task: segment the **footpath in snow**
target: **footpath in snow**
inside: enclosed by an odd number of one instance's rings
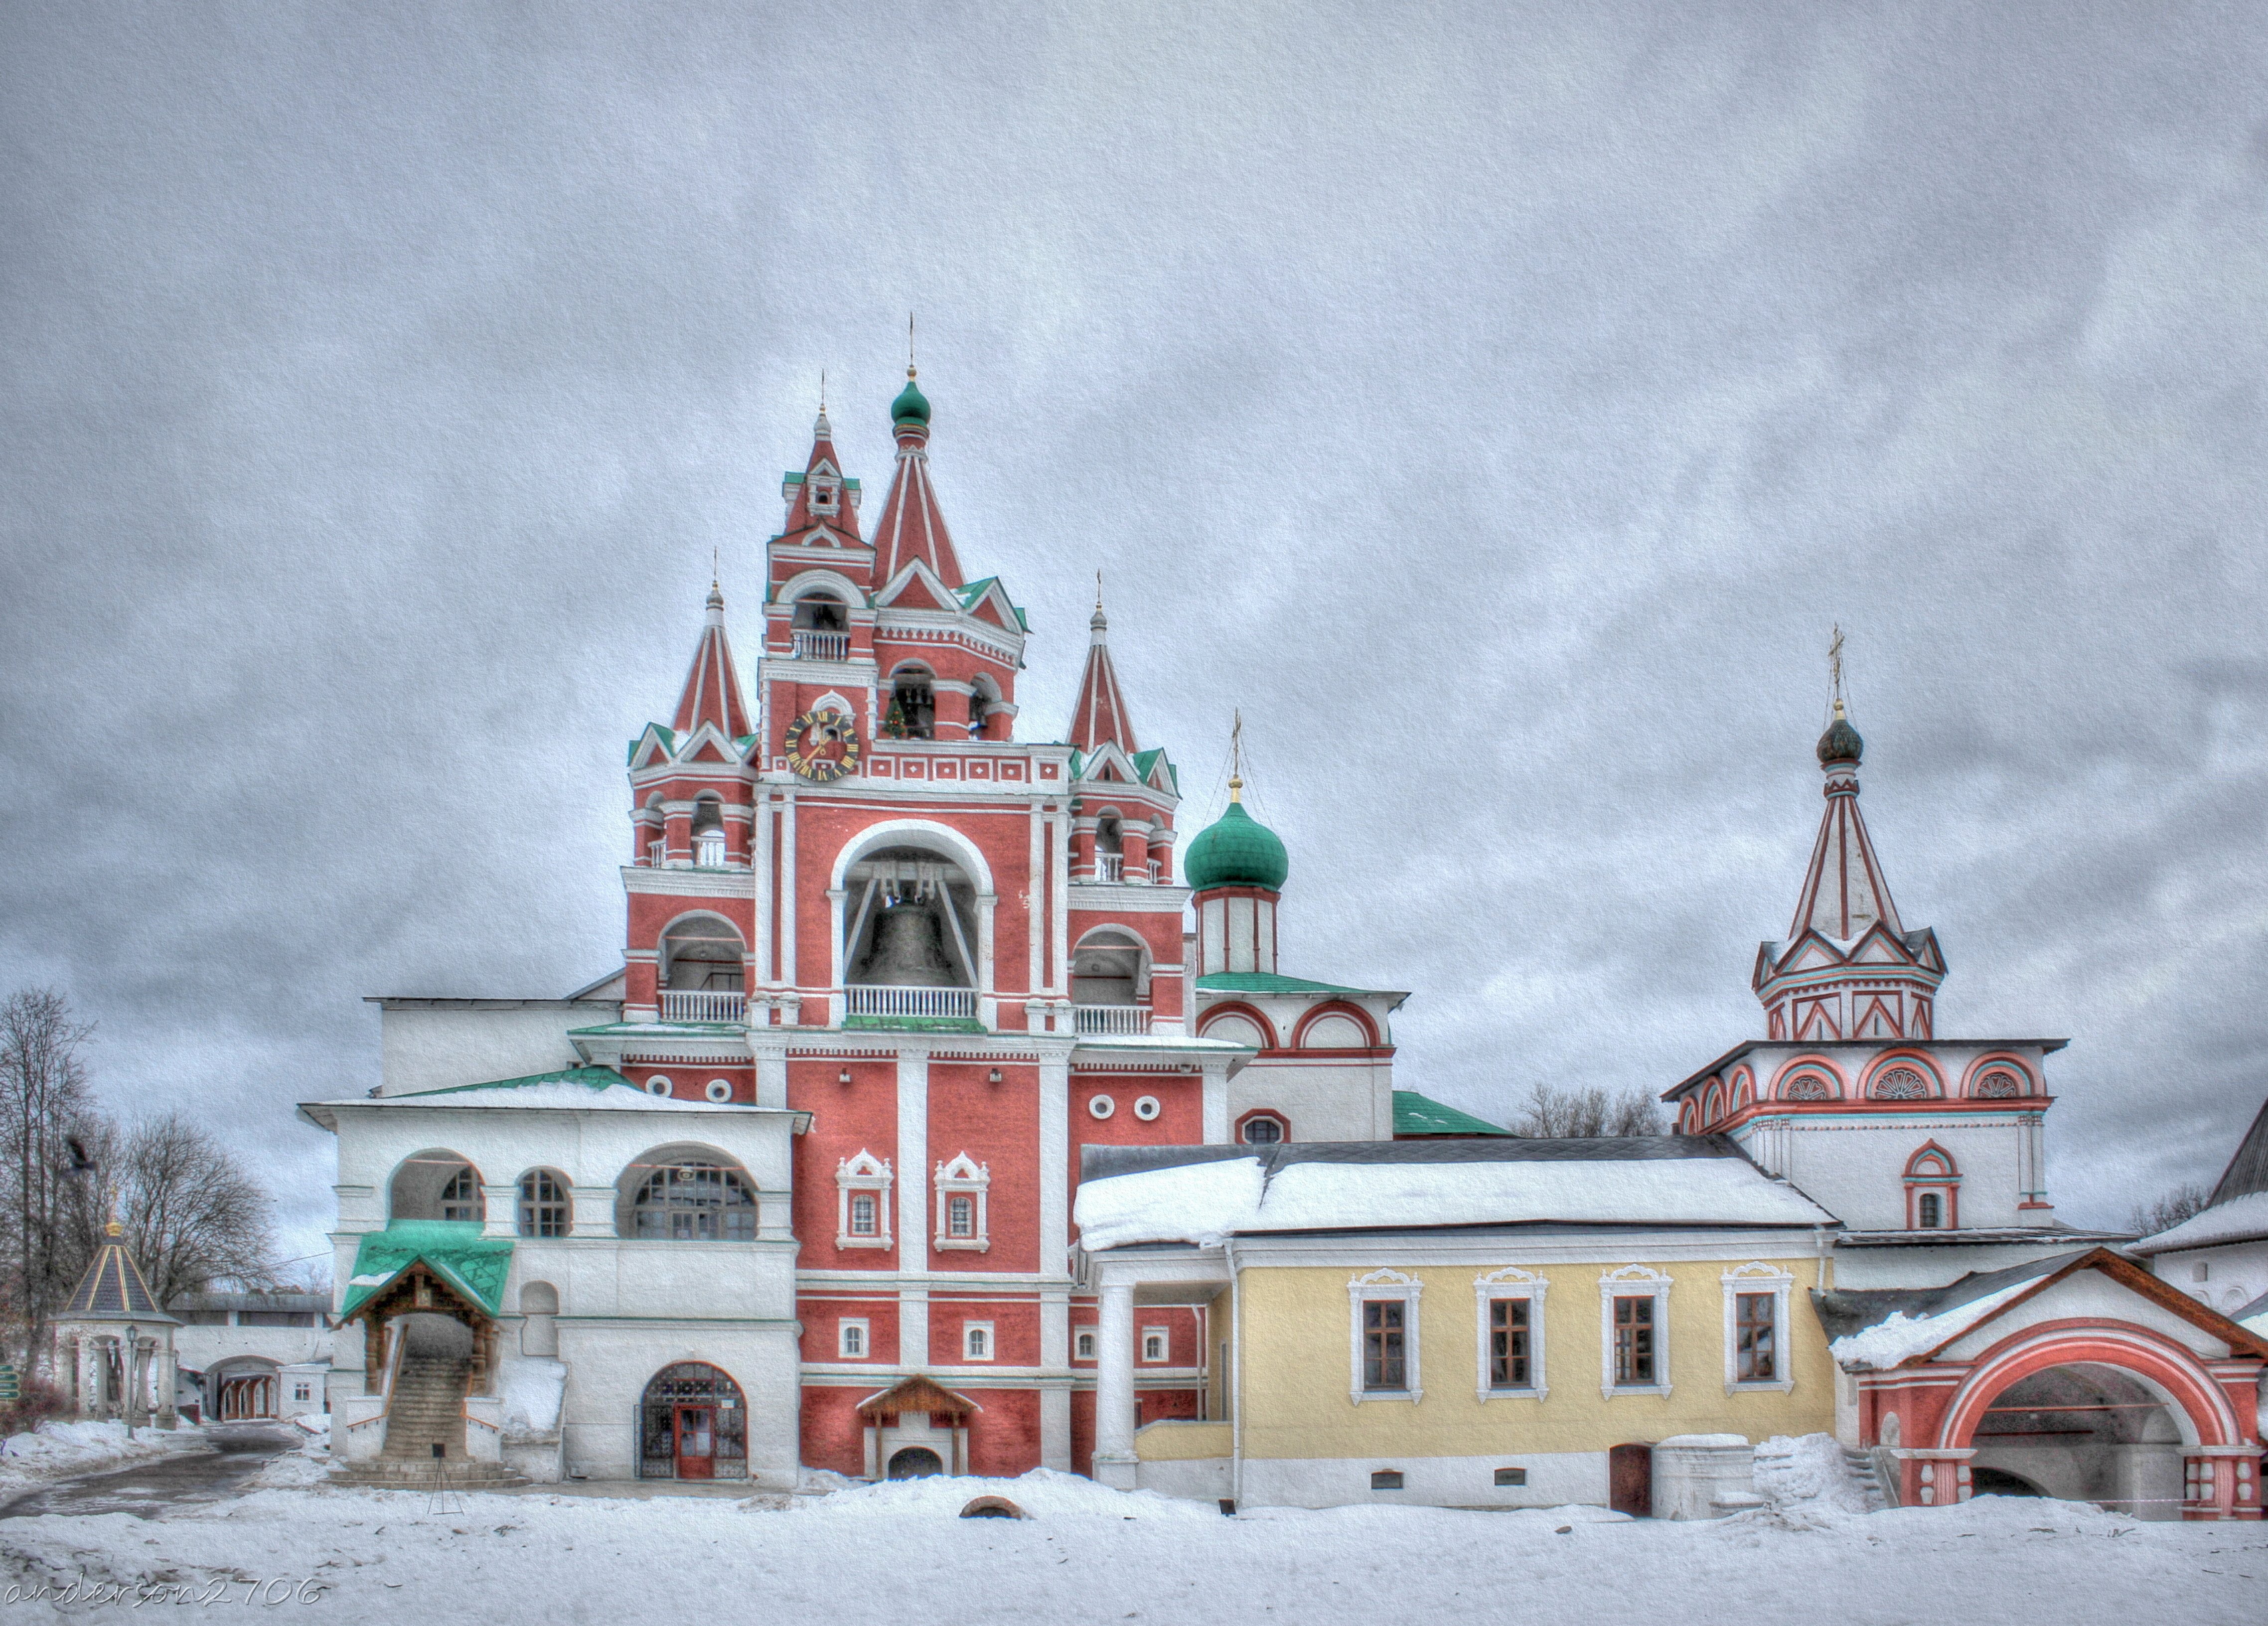
[[[171,1431],[144,1427],[129,1432],[122,1422],[48,1421],[35,1430],[0,1439],[0,1501],[57,1479],[131,1464],[180,1450],[202,1448],[202,1439],[194,1427]]]
[[[320,1466],[304,1456],[276,1462],[255,1493],[151,1521],[117,1515],[0,1520],[8,1620],[85,1619],[112,1606],[56,1600],[62,1588],[94,1585],[104,1597],[272,1603],[298,1616],[489,1626],[501,1619],[634,1626],[718,1612],[766,1626],[875,1618],[985,1626],[1001,1622],[1224,1623],[1571,1620],[1597,1626],[1741,1621],[1743,1626],[1901,1626],[1938,1621],[2032,1626],[2178,1622],[2183,1626],[2258,1626],[2268,1595],[2268,1532],[2259,1524],[2146,1524],[2080,1505],[1987,1497],[1957,1508],[1869,1513],[1832,1440],[1771,1441],[1759,1452],[1764,1509],[1719,1522],[1636,1521],[1589,1506],[1507,1513],[1367,1506],[1318,1512],[1267,1509],[1225,1518],[1210,1505],[1117,1491],[1044,1469],[1012,1481],[932,1478],[782,1499],[621,1498],[534,1492],[466,1495],[444,1512],[425,1495],[298,1484]],[[986,1493],[1009,1496],[1031,1515],[1025,1520],[958,1519],[966,1501]]]

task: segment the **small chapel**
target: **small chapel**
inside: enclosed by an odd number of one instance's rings
[[[1671,1134],[1590,1141],[1528,1141],[1395,1085],[1393,1017],[1410,995],[1294,974],[1279,952],[1291,855],[1241,800],[1189,837],[1174,760],[1137,725],[1097,602],[1070,717],[1026,717],[1017,681],[1040,651],[1006,582],[965,567],[932,467],[932,407],[911,368],[887,415],[896,454],[874,517],[821,409],[762,555],[763,593],[734,633],[712,582],[679,695],[626,745],[622,934],[587,951],[606,974],[563,996],[498,988],[379,997],[384,1075],[375,1092],[300,1106],[338,1144],[333,1445],[354,1472],[382,1481],[457,1460],[474,1479],[725,1479],[790,1490],[812,1469],[858,1478],[1057,1470],[1245,1505],[1614,1503],[1637,1455],[1666,1442],[1835,1431],[1901,1505],[1947,1504],[2009,1482],[2185,1518],[2259,1516],[2257,1387],[2268,1342],[2053,1214],[2043,1134],[2053,1037],[1954,1036],[1938,1015],[1946,953],[1899,915],[1858,806],[1862,743],[1841,702],[1817,748],[1826,804],[1791,927],[1753,962],[1760,1031],[1667,1088]]]

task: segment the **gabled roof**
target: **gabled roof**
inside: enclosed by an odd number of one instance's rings
[[[158,1305],[122,1239],[122,1229],[114,1220],[58,1320],[176,1322]]]
[[[551,1084],[572,1084],[596,1092],[619,1085],[629,1085],[629,1080],[611,1067],[578,1066],[535,1075],[416,1092],[407,1092],[394,1099],[459,1093],[463,1092],[513,1089]]]
[[[1019,632],[1028,631],[1028,622],[1024,610],[1009,599],[998,577],[985,578],[961,587],[957,593],[964,608],[974,614],[980,614],[979,606],[990,600],[997,613],[984,618],[994,620],[1005,629]]]
[[[858,1402],[855,1410],[864,1417],[896,1416],[906,1412],[927,1412],[966,1416],[983,1409],[980,1404],[940,1385],[926,1376],[917,1374],[902,1379],[895,1384]]]
[[[2095,1269],[2245,1353],[2268,1356],[2268,1340],[2182,1293],[2134,1262],[2104,1247],[2096,1247],[2042,1258],[1991,1272],[1971,1273],[1945,1286],[1914,1290],[1814,1290],[1812,1299],[1835,1357],[1846,1369],[1885,1370],[1925,1363],[1961,1337],[2081,1269]]]
[[[1108,621],[1099,602],[1090,620],[1091,642],[1068,736],[1071,742],[1088,753],[1105,744],[1115,744],[1130,756],[1140,749],[1124,696],[1112,662],[1107,641]]]
[[[392,1284],[414,1265],[423,1263],[456,1291],[492,1316],[502,1313],[504,1291],[513,1249],[512,1239],[484,1237],[480,1221],[394,1221],[384,1230],[362,1235],[340,1315],[343,1319]]]
[[[1511,1131],[1434,1100],[1415,1091],[1395,1089],[1393,1093],[1393,1132],[1396,1140],[1426,1137],[1511,1137]]]
[[[2211,1195],[2210,1203],[2218,1205],[2242,1196],[2268,1192],[2268,1101],[2264,1103]]]
[[[713,585],[707,602],[704,627],[674,715],[674,726],[678,733],[691,732],[705,724],[714,727],[728,741],[753,732],[725,630],[722,593]]]

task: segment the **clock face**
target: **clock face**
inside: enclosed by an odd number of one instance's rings
[[[807,712],[796,718],[787,728],[784,741],[789,765],[799,776],[813,783],[827,784],[856,770],[861,747],[853,717],[831,709]]]

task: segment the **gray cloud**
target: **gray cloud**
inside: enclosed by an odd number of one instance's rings
[[[1871,818],[1903,912],[1946,942],[1949,1034],[2068,1034],[2053,1125],[2064,1214],[2102,1221],[2173,1180],[2213,1175],[2263,1092],[2264,481],[2268,449],[2268,25],[2248,8],[1816,8],[906,7],[297,7],[244,18],[92,4],[0,18],[0,979],[57,981],[103,1026],[95,1063],[121,1107],[193,1104],[270,1161],[298,1236],[313,1237],[328,1201],[328,1141],[288,1120],[290,1102],[375,1079],[371,991],[553,993],[607,968],[620,938],[621,743],[674,696],[714,548],[745,628],[783,468],[799,465],[821,365],[853,470],[880,487],[904,311],[921,311],[938,480],[965,555],[1033,609],[1027,724],[1052,730],[1067,710],[1093,570],[1104,569],[1137,721],[1182,763],[1192,826],[1218,806],[1229,711],[1246,712],[1258,809],[1291,843],[1292,968],[1418,990],[1400,1028],[1406,1082],[1498,1116],[1538,1078],[1662,1085],[1757,1027],[1749,957],[1785,927],[1814,821],[1825,629],[1848,628]]]

